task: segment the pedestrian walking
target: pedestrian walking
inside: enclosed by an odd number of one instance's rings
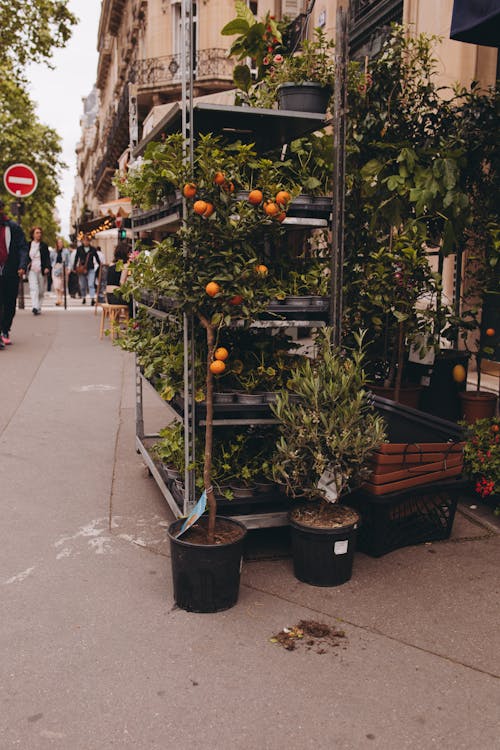
[[[78,275],[73,269],[75,262],[75,258],[77,250],[76,245],[72,243],[70,247],[69,254],[69,266],[68,281],[67,283],[68,287],[68,291],[71,297],[74,298],[79,294],[79,288]]]
[[[52,267],[53,286],[56,293],[56,306],[61,306],[63,303],[65,279],[65,269],[67,269],[69,265],[69,252],[64,246],[62,238],[57,238]]]
[[[35,225],[30,232],[31,243],[29,250],[28,279],[30,291],[33,315],[39,315],[41,312],[41,307],[45,290],[45,281],[51,270],[50,255],[48,245],[42,239],[43,233],[41,227]]]
[[[90,293],[91,301],[91,306],[95,305],[95,301],[96,291],[95,287],[96,273],[99,267],[100,263],[96,248],[90,245],[90,236],[86,234],[83,238],[83,242],[81,246],[77,248],[74,261],[73,269],[78,275],[80,294],[82,298],[82,304],[86,304],[86,296]]]
[[[27,270],[28,256],[28,245],[21,227],[15,221],[8,219],[4,212],[4,202],[0,199],[0,349],[4,349],[6,345],[11,345],[10,331],[16,308],[16,303],[19,286],[19,280],[23,278]]]

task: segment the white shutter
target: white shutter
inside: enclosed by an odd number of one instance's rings
[[[303,0],[282,0],[282,16],[286,16],[292,19],[296,18],[303,10],[303,6],[304,4]]]

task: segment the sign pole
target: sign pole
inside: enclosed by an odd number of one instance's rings
[[[19,199],[12,203],[12,206],[14,215],[15,215],[16,221],[19,225],[21,216],[24,212],[24,206],[21,200]],[[24,288],[24,276],[19,279],[18,294],[18,309],[25,309]]]

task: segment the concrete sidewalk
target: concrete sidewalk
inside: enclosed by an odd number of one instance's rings
[[[332,750],[384,749],[497,750],[500,736],[500,651],[499,598],[500,538],[496,527],[459,512],[451,541],[403,549],[376,560],[357,553],[352,581],[338,588],[320,589],[297,582],[288,556],[245,563],[238,606],[227,612],[199,616],[174,609],[166,528],[172,516],[134,448],[134,378],[132,357],[98,337],[98,319],[90,308],[75,304],[68,310],[46,308],[38,318],[28,309],[17,313],[12,332],[13,345],[0,353],[0,500],[3,514],[0,529],[0,750],[59,748],[66,750],[151,749]],[[282,627],[295,625],[304,618],[342,627],[347,637],[338,648],[308,648],[305,642],[292,653],[269,641]],[[163,426],[168,418],[157,399],[145,392],[148,430]]]

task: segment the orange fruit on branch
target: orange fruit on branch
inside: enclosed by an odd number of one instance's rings
[[[183,194],[185,198],[192,198],[196,195],[197,189],[195,184],[193,183],[186,183],[183,188]]]
[[[205,288],[206,293],[211,297],[215,297],[216,295],[220,293],[221,289],[219,285],[215,282],[212,281],[207,284]]]
[[[260,190],[256,189],[255,189],[251,191],[250,192],[248,196],[248,200],[251,204],[256,206],[260,204],[262,202],[263,198],[263,194]]]
[[[269,201],[264,204],[264,210],[267,215],[272,217],[273,216],[278,216],[276,215],[280,213],[280,210],[277,204],[271,201]]]
[[[227,193],[233,193],[235,189],[234,182],[225,180],[221,187]]]
[[[229,300],[229,304],[234,305],[240,305],[243,301],[243,297],[240,295],[235,295]]]
[[[225,176],[223,172],[219,171],[215,173],[214,179],[214,183],[220,186],[224,184],[226,180],[225,181]]]
[[[275,217],[277,221],[282,222],[286,219],[287,215],[285,211],[282,211]]]
[[[277,193],[275,199],[276,203],[280,204],[281,206],[285,206],[290,202],[291,198],[291,194],[287,191],[282,190]]]
[[[256,271],[259,275],[263,276],[267,276],[268,272],[268,269],[266,265],[262,264],[256,266]]]
[[[214,358],[217,360],[224,361],[229,357],[229,353],[227,349],[224,347],[219,347],[215,350],[214,354]]]
[[[493,337],[495,334],[495,329],[491,327],[489,328],[487,328],[485,332],[486,336],[491,337]]]
[[[213,204],[207,201],[206,206],[207,206],[205,212],[204,210],[203,216],[206,218],[210,217],[214,212],[215,208]]]
[[[466,377],[466,371],[463,365],[458,364],[454,366],[452,372],[452,376],[453,380],[457,383],[461,383],[465,381]]]
[[[226,367],[226,366],[223,361],[216,359],[215,360],[211,362],[209,367],[210,371],[214,374],[221,374],[225,371]]]
[[[196,214],[200,215],[204,215],[207,209],[208,205],[205,201],[202,200],[198,200],[194,202],[193,206],[193,210]]]

